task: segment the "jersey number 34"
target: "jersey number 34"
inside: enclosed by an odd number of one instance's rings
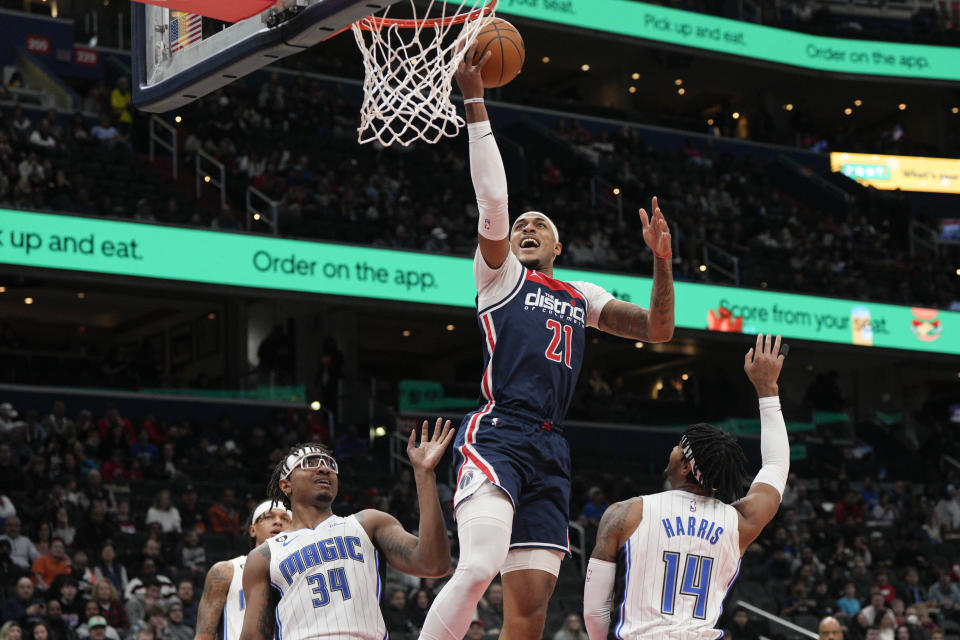
[[[340,567],[327,570],[326,580],[323,572],[316,573],[307,577],[307,584],[316,584],[311,592],[319,597],[312,599],[313,608],[318,608],[323,607],[329,604],[331,600],[331,591],[340,591],[343,600],[348,600],[352,597],[345,573],[344,568]]]
[[[695,598],[693,612],[693,617],[697,619],[705,619],[707,611],[710,581],[714,559],[710,557],[688,554],[685,561],[683,575],[678,594]],[[663,561],[665,565],[661,612],[668,615],[674,615],[675,611],[680,561],[680,552],[665,551],[663,555]]]

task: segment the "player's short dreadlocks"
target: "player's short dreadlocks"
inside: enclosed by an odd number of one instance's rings
[[[291,503],[289,498],[280,488],[279,481],[283,475],[286,462],[289,456],[304,448],[315,448],[321,450],[321,452],[332,456],[332,452],[325,444],[318,442],[305,442],[293,445],[286,451],[281,459],[276,465],[267,485],[266,490],[268,499],[284,505],[287,510],[291,509]]]
[[[715,497],[728,504],[737,500],[745,494],[746,483],[744,470],[746,459],[741,447],[733,436],[711,425],[704,423],[697,423],[686,428],[682,435],[689,445],[702,481],[698,481],[693,473],[688,474],[687,481],[709,490],[716,490]]]

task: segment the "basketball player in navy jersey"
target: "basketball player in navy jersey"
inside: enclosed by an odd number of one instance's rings
[[[439,501],[434,470],[452,440],[455,431],[438,419],[431,437],[426,420],[418,447],[414,428],[406,450],[414,471],[420,515],[418,537],[406,532],[394,516],[371,508],[347,517],[339,517],[330,510],[338,491],[338,465],[326,447],[318,443],[296,444],[278,464],[268,486],[268,495],[292,509],[292,520],[286,532],[261,544],[249,555],[242,575],[246,606],[240,640],[274,640],[302,640],[326,637],[349,637],[364,640],[383,640],[387,635],[379,604],[381,594],[380,557],[399,571],[419,577],[440,577],[449,573],[450,548]]]
[[[716,627],[726,595],[738,576],[742,554],[777,513],[789,472],[789,443],[779,400],[778,379],[784,359],[780,337],[757,335],[756,344],[745,356],[744,368],[759,397],[762,466],[745,496],[744,454],[735,438],[719,429],[703,423],[686,428],[670,454],[664,474],[673,490],[617,502],[606,510],[599,525],[596,544],[589,563],[584,595],[584,619],[590,640],[607,640],[613,594],[619,576],[616,637],[622,640],[656,637],[714,640],[723,635]]]
[[[421,633],[421,640],[461,640],[469,626],[474,608],[495,574],[502,573],[504,620],[500,640],[538,640],[542,635],[549,598],[553,592],[562,559],[569,551],[570,453],[561,429],[580,371],[587,326],[633,340],[663,342],[671,339],[674,328],[674,298],[671,268],[671,239],[668,225],[654,198],[651,217],[640,211],[644,240],[654,254],[654,278],[650,310],[617,299],[591,282],[563,282],[553,278],[553,264],[562,249],[557,228],[544,212],[526,212],[510,226],[506,177],[482,97],[483,87],[479,71],[489,58],[488,52],[478,64],[461,63],[456,77],[464,97],[468,125],[471,171],[479,209],[478,246],[473,268],[478,292],[478,319],[483,336],[484,370],[481,383],[483,407],[465,417],[454,444],[458,472],[455,504],[460,550],[458,568],[432,604]],[[463,59],[473,61],[473,46]]]
[[[215,563],[209,570],[205,580],[204,589],[198,608],[195,640],[216,640],[219,627],[221,631],[220,636],[221,640],[239,640],[245,606],[244,594],[242,588],[242,574],[247,555],[241,555],[232,559]],[[291,513],[282,505],[269,500],[261,503],[253,510],[248,528],[248,532],[253,546],[257,546],[284,531],[291,522]]]

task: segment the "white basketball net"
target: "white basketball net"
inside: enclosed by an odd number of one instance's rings
[[[480,13],[490,0],[431,0],[422,15],[418,15],[416,7],[411,0],[415,20],[455,17],[477,12],[462,24],[438,24],[426,27],[421,22],[411,28],[393,24],[363,29],[361,23],[373,24],[379,18],[366,18],[352,25],[352,31],[362,54],[365,71],[363,87],[364,93],[358,137],[360,144],[376,141],[387,147],[395,143],[407,146],[419,140],[432,144],[444,137],[454,137],[465,124],[450,99],[454,74],[465,53],[467,46],[493,17],[493,11]],[[437,16],[430,16],[435,4]],[[386,18],[389,7],[382,17]]]

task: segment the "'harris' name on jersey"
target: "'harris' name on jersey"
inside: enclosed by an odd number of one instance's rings
[[[723,527],[717,526],[715,522],[703,518],[699,518],[692,516],[687,517],[686,524],[682,516],[676,516],[672,521],[671,518],[664,518],[661,520],[663,527],[668,539],[678,535],[684,535],[699,538],[708,541],[712,546],[717,543],[724,531]]]
[[[361,546],[360,538],[353,536],[336,536],[309,544],[295,550],[285,557],[279,564],[279,568],[288,585],[292,584],[295,575],[303,572],[312,567],[337,560],[352,560],[360,562],[364,562],[363,554],[358,550]]]
[[[539,309],[544,313],[550,313],[561,316],[565,319],[578,324],[584,327],[586,320],[586,305],[576,306],[576,297],[569,301],[562,300],[549,292],[545,293],[538,287],[537,291],[527,293],[524,299],[524,310]]]

